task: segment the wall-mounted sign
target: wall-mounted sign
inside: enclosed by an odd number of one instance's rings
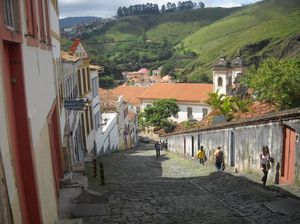
[[[85,109],[85,108],[88,103],[88,99],[65,99],[64,101],[64,105],[65,109],[72,110],[81,110]]]

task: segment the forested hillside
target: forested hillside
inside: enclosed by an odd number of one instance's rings
[[[300,51],[300,0],[266,0],[248,6],[236,8],[209,8],[155,15],[128,16],[120,18],[116,21],[107,25],[102,31],[83,36],[83,42],[86,46],[94,62],[106,66],[107,75],[119,76],[121,70],[136,70],[142,67],[153,69],[162,65],[169,68],[164,70],[182,81],[190,81],[195,82],[210,81],[212,66],[221,55],[230,59],[239,54],[248,65],[256,64],[268,57],[282,58],[287,57],[299,57]]]

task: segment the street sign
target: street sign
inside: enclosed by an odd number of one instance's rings
[[[65,99],[64,101],[64,105],[65,109],[74,110],[83,110],[85,107],[88,101],[87,99]]]

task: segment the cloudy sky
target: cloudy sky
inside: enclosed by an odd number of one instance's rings
[[[60,17],[65,18],[63,17],[78,16],[96,16],[105,18],[106,17],[110,17],[116,15],[116,12],[119,6],[123,6],[127,7],[131,5],[137,4],[141,4],[149,2],[150,3],[155,3],[160,6],[167,3],[168,0],[59,0],[60,6]],[[243,4],[247,4],[252,3],[259,0],[202,0],[202,2],[204,2],[206,7],[214,7],[218,6],[225,7],[239,6]],[[170,0],[168,2],[173,2],[177,4],[178,0],[174,1],[175,0]],[[200,2],[201,0],[197,0],[193,0],[193,2]]]

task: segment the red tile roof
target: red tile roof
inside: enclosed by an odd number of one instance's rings
[[[128,86],[119,86],[116,88],[111,90],[113,94],[119,96],[123,95],[128,103],[132,105],[138,105],[140,104],[140,100],[139,97],[149,88],[147,87],[146,87]]]
[[[205,84],[183,83],[156,83],[150,87],[142,94],[140,98],[143,99],[153,99],[151,100],[162,99],[174,98],[178,101],[189,102],[202,102],[202,103],[207,99],[208,95],[208,93],[213,91],[213,84]]]
[[[61,57],[63,61],[68,62],[77,62],[80,58],[70,54],[67,52],[61,51]]]
[[[75,53],[75,52],[77,48],[81,42],[82,41],[78,38],[76,38],[70,48],[69,51]]]
[[[118,99],[118,98],[112,91],[100,88],[98,89],[100,101],[101,107],[101,111],[104,112],[115,112],[116,110],[116,103]]]

